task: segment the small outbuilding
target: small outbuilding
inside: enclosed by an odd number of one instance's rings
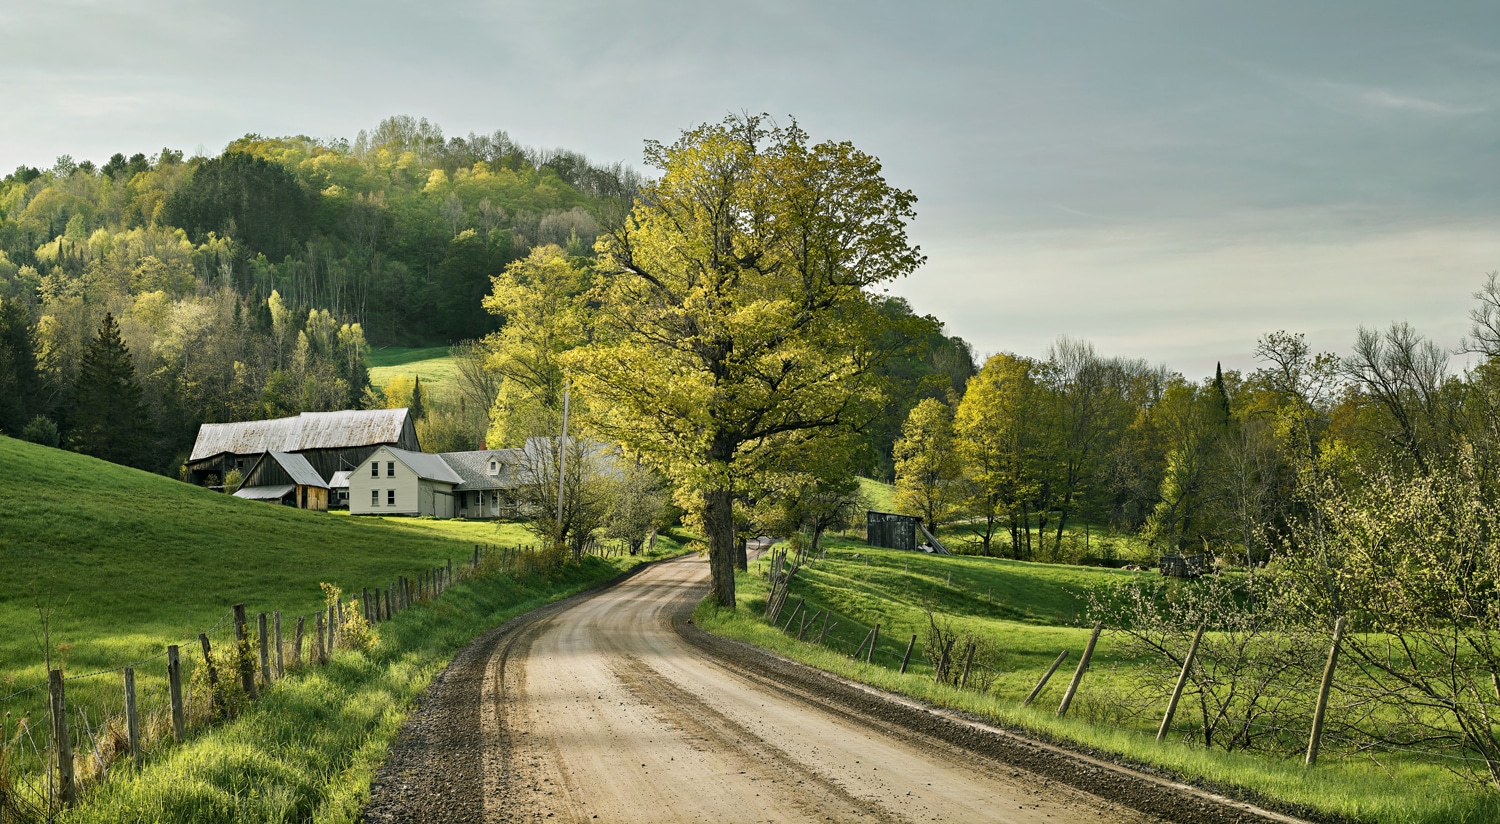
[[[349,504],[349,479],[353,470],[342,470],[334,473],[329,482],[329,509],[347,509]]]
[[[326,511],[329,505],[328,486],[308,461],[301,454],[271,451],[263,454],[251,465],[239,490],[234,493],[236,497],[275,502],[303,509]]]
[[[911,551],[915,551],[918,547],[916,534],[921,523],[920,517],[869,510],[867,510],[867,543],[872,546]]]
[[[465,480],[438,455],[380,446],[350,473],[348,491],[350,513],[354,515],[396,515],[427,516],[443,519],[455,517],[455,488]]]

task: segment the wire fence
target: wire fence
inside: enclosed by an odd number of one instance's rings
[[[1062,650],[1050,669],[1031,670],[1035,683],[1018,678],[1025,670],[986,663],[985,657],[1004,657],[1000,643],[993,643],[980,655],[985,639],[975,638],[972,648],[946,642],[938,625],[892,637],[890,627],[852,617],[793,592],[797,571],[827,558],[826,550],[815,556],[773,549],[757,567],[770,586],[763,618],[795,641],[833,651],[874,666],[904,674],[919,671],[947,686],[1031,705],[1061,699],[1056,716],[1081,715],[1093,725],[1137,735],[1160,734],[1160,738],[1203,745],[1207,737],[1203,720],[1180,713],[1163,725],[1162,718],[1173,699],[1174,683],[1149,682],[1149,674],[1124,670],[1096,674],[1087,658],[1081,667],[1077,649]],[[1410,741],[1393,740],[1376,711],[1394,701],[1434,711],[1462,707],[1495,711],[1500,704],[1462,697],[1374,688],[1352,681],[1354,673],[1336,670],[1325,685],[1288,675],[1260,685],[1258,700],[1269,709],[1256,718],[1238,719],[1231,733],[1236,743],[1260,742],[1257,748],[1302,758],[1311,767],[1321,750],[1347,758],[1387,753],[1452,765],[1487,777],[1492,761],[1463,742],[1463,732],[1455,726],[1444,730],[1433,715]],[[1008,611],[995,602],[992,588],[955,579],[951,571],[935,579],[946,587],[994,605],[1000,615]],[[1232,692],[1243,685],[1202,679],[1181,694],[1196,696],[1201,689]],[[870,555],[855,553],[841,562],[870,569]],[[887,559],[884,571],[913,575],[909,561],[891,567]],[[1078,612],[1055,616],[1058,622],[1076,626]],[[1014,692],[1019,681],[1032,687],[1024,698]],[[1100,623],[1094,640],[1111,630]],[[1330,637],[1323,653],[1341,642]]]
[[[338,653],[361,647],[371,629],[408,609],[438,599],[451,585],[475,575],[526,574],[542,571],[547,562],[533,546],[475,545],[470,558],[437,566],[355,593],[326,589],[326,607],[296,616],[276,611],[249,614],[243,605],[233,605],[202,631],[186,633],[157,654],[76,675],[65,674],[63,663],[48,671],[48,680],[13,689],[0,696],[0,822],[48,821],[76,802],[82,789],[108,778],[116,769],[140,765],[162,747],[228,719],[278,681],[301,669],[325,665]]]

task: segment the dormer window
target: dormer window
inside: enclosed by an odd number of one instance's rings
[[[489,474],[494,475],[498,475],[499,465],[497,461],[492,459],[489,463]]]

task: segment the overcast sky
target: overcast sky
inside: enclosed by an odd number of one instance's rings
[[[580,150],[596,160],[640,163],[642,143],[740,110],[796,117],[816,139],[848,140],[883,160],[888,181],[919,196],[914,235],[930,262],[893,289],[989,354],[1002,350],[1038,355],[1062,333],[1090,339],[1105,353],[1149,358],[1201,378],[1218,362],[1248,369],[1257,336],[1278,329],[1306,332],[1314,347],[1344,352],[1358,327],[1406,320],[1449,347],[1465,332],[1472,294],[1500,260],[1500,3],[1153,0],[1008,2],[488,2],[199,4],[166,0],[0,2],[0,168],[50,164],[60,154],[102,162],[116,151],[153,153],[164,146],[215,153],[244,133],[348,138],[397,112],[433,119],[450,135],[504,129],[522,144]]]

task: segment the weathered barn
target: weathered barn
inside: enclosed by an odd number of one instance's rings
[[[339,471],[353,469],[363,463],[377,447],[386,446],[412,451],[421,451],[407,408],[382,410],[356,410],[332,412],[307,412],[297,416],[270,420],[206,424],[202,425],[186,467],[186,479],[192,484],[219,486],[230,470],[237,469],[243,474],[267,452],[295,453],[302,456],[326,483]]]
[[[867,543],[873,546],[912,551],[917,549],[917,530],[921,521],[919,517],[868,510],[867,515]]]
[[[271,451],[263,454],[244,474],[244,482],[234,496],[254,500],[273,501],[303,509],[326,511],[329,505],[329,486],[301,454]]]
[[[464,480],[453,489],[456,499],[456,516],[466,518],[486,518],[515,517],[518,513],[513,492],[521,482],[524,453],[522,449],[496,449],[460,452],[440,453],[440,457]]]
[[[349,477],[349,506],[351,514],[428,516],[447,519],[454,516],[454,488],[465,480],[438,455],[405,450],[387,446],[375,447],[366,461],[354,469]]]

